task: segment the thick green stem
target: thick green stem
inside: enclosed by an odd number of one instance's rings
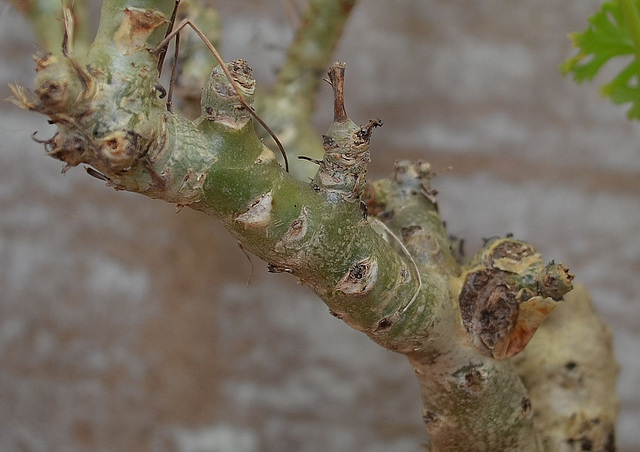
[[[523,349],[546,316],[571,288],[571,276],[562,264],[545,264],[531,246],[510,238],[492,241],[463,267],[453,257],[430,184],[431,170],[427,163],[397,162],[392,178],[367,185],[365,179],[372,130],[380,121],[357,127],[345,114],[341,64],[332,67],[336,119],[323,137],[325,156],[312,183],[299,182],[284,171],[253,129],[251,112],[247,108],[253,101],[255,86],[248,64],[241,60],[227,64],[228,72],[216,66],[202,91],[200,115],[194,122],[168,112],[157,88],[157,57],[150,51],[161,41],[174,1],[113,0],[104,2],[100,28],[83,67],[69,54],[39,58],[34,99],[15,86],[16,104],[47,115],[59,130],[45,145],[48,154],[65,162],[67,166],[90,165],[90,173],[118,190],[126,190],[202,211],[219,219],[244,247],[268,262],[271,271],[291,273],[314,290],[335,315],[382,346],[407,356],[419,379],[431,452],[472,451],[538,452],[564,450],[540,444],[528,391],[508,359]]]
[[[146,47],[147,41],[159,43],[163,36],[175,4],[175,0],[111,0],[103,2],[100,22],[94,42],[91,48],[89,58],[93,60],[97,59],[102,64],[106,64],[110,61],[114,64],[118,61],[117,54],[125,56]],[[146,24],[143,18],[135,19],[136,29],[133,29],[133,22],[124,20],[128,15],[127,10],[137,9],[141,11],[153,11],[156,18],[148,18],[152,23]],[[114,48],[118,46],[128,45],[129,49],[121,48]],[[119,37],[116,33],[119,29],[122,31]],[[153,32],[153,36],[149,36],[148,31]],[[162,23],[155,22],[158,20],[162,21]],[[106,62],[101,58],[107,58]]]
[[[508,361],[499,361],[479,354],[469,343],[468,335],[460,321],[460,313],[451,302],[457,298],[459,278],[463,270],[454,260],[444,226],[438,214],[429,181],[432,176],[430,164],[401,161],[397,163],[393,179],[374,182],[369,201],[370,210],[404,243],[420,271],[423,286],[430,288],[434,300],[426,306],[419,302],[416,310],[430,309],[430,319],[437,319],[422,337],[417,334],[414,349],[406,353],[419,379],[423,402],[423,418],[430,437],[430,452],[475,451],[542,451],[531,417],[526,390]]]
[[[203,92],[201,115],[196,121],[188,121],[169,113],[155,88],[157,80],[156,57],[148,51],[163,37],[157,30],[163,27],[172,2],[168,0],[165,11],[124,8],[121,2],[105,3],[103,13],[105,18],[90,53],[90,72],[84,73],[65,58],[47,57],[40,62],[36,90],[38,97],[34,103],[23,99],[26,108],[48,113],[58,125],[59,132],[47,145],[49,154],[66,161],[69,166],[85,163],[91,166],[119,190],[133,191],[206,212],[219,218],[242,242],[244,247],[269,262],[272,270],[290,272],[314,289],[337,315],[358,330],[371,331],[386,313],[400,310],[417,290],[417,281],[412,278],[409,259],[398,253],[364,221],[358,203],[345,203],[327,192],[318,190],[287,175],[253,130],[250,114],[242,105],[232,86],[219,68],[213,72]],[[248,66],[242,61],[228,65],[248,102],[252,99],[254,86]],[[353,129],[335,131],[335,141],[351,141]],[[402,344],[404,331],[393,331]],[[384,344],[386,335],[381,333],[375,339]]]

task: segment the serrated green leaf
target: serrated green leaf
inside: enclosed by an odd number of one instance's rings
[[[624,16],[617,2],[608,2],[603,4],[601,10],[589,19],[589,26],[583,33],[574,33],[570,35],[574,45],[579,49],[579,53],[565,62],[564,72],[573,72],[576,81],[590,80],[608,60],[614,57],[624,55],[630,55],[634,53],[633,43],[624,19]]]
[[[640,80],[638,75],[640,72],[640,65],[636,59],[629,64],[610,82],[601,87],[601,94],[611,98],[612,102],[619,104],[632,103],[630,110],[626,113],[629,119],[640,119]]]
[[[599,11],[590,18],[588,27],[583,33],[573,33],[569,35],[573,44],[578,50],[577,54],[569,58],[561,65],[561,69],[564,74],[572,73],[574,80],[578,83],[592,79],[606,63],[615,58],[629,56],[634,59],[610,82],[601,88],[601,93],[617,104],[632,103],[631,108],[627,114],[629,118],[640,119],[640,65],[637,60],[640,51],[634,38],[634,33],[638,35],[637,12],[640,7],[640,0],[612,0],[604,3]]]

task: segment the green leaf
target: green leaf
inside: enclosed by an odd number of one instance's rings
[[[599,11],[589,19],[589,26],[584,32],[569,34],[573,44],[578,50],[577,54],[567,60],[561,65],[561,69],[564,74],[571,73],[577,83],[592,79],[606,63],[615,58],[629,56],[633,59],[613,80],[602,87],[601,93],[617,104],[632,103],[631,108],[626,115],[631,119],[640,119],[640,65],[637,60],[640,53],[640,47],[636,41],[640,31],[637,12],[640,5],[640,0],[612,0],[604,3]]]
[[[617,104],[623,104],[631,102],[631,107],[627,114],[628,119],[640,119],[640,87],[638,75],[640,72],[640,64],[636,59],[628,65],[610,82],[601,87],[601,94],[606,97],[610,97],[612,101]]]

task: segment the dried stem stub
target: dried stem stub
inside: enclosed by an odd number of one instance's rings
[[[329,81],[333,89],[334,97],[334,122],[345,122],[348,118],[345,107],[344,100],[344,78],[346,63],[336,61],[328,70]]]

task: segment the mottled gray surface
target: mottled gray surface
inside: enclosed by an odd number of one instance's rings
[[[327,314],[325,306],[287,276],[266,274],[265,265],[255,259],[251,286],[245,286],[252,268],[227,233],[210,219],[187,210],[176,215],[171,205],[108,189],[78,168],[60,177],[60,164],[43,156],[41,147],[28,138],[35,129],[43,139],[52,133],[43,119],[3,103],[0,112],[0,451],[178,451],[183,452],[326,451],[416,451],[426,437],[421,421],[417,384],[405,359],[381,349]],[[397,157],[430,159],[436,168],[455,168],[435,181],[442,211],[451,232],[466,237],[469,251],[477,250],[483,237],[510,232],[533,243],[547,258],[562,261],[590,288],[599,310],[612,327],[616,352],[622,365],[620,388],[622,407],[618,436],[620,452],[640,450],[640,158],[638,125],[626,123],[623,110],[598,97],[596,86],[577,87],[558,73],[557,66],[569,53],[566,32],[582,28],[598,1],[361,0],[336,56],[347,62],[347,109],[357,122],[380,115],[386,125],[374,134],[373,174],[385,175]],[[227,58],[243,57],[252,64],[260,83],[268,84],[292,32],[282,1],[225,1],[219,1],[225,28],[223,52]],[[8,97],[7,82],[31,83],[34,46],[27,24],[0,0],[0,98]],[[331,111],[329,90],[324,86],[317,123],[326,128]]]

